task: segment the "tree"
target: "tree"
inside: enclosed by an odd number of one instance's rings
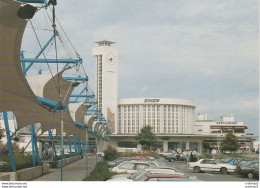
[[[105,153],[104,159],[107,160],[114,160],[118,157],[118,153],[117,149],[110,145],[108,145],[106,149],[105,151],[104,149],[104,155]]]
[[[150,150],[151,146],[153,146],[157,141],[155,136],[152,132],[152,127],[149,125],[145,125],[147,126],[143,126],[143,127],[140,131],[140,132],[136,137],[135,139],[137,140],[137,144],[141,144],[144,149],[146,150]]]
[[[225,151],[227,150],[231,151],[235,151],[239,149],[240,145],[239,145],[237,137],[232,133],[227,133],[227,134],[223,140],[220,145],[221,151]]]
[[[0,128],[0,143],[1,141],[1,140],[4,136],[5,138],[4,133],[5,129],[1,128],[3,129]]]

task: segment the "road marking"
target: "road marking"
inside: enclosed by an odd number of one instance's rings
[[[211,176],[215,176],[213,175],[208,173],[204,173]]]

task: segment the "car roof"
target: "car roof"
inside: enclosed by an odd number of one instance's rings
[[[183,175],[175,174],[149,174],[145,176],[148,176],[146,177],[155,178],[179,178],[188,179],[188,177]]]

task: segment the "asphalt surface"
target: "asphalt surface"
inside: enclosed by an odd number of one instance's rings
[[[87,173],[86,166],[86,159],[82,159],[68,165],[64,167],[63,168],[63,181],[82,181],[86,176],[86,171]],[[48,171],[50,172],[42,176],[32,180],[33,181],[60,181],[61,179],[61,172],[60,168],[53,168]],[[96,164],[96,158],[97,160],[97,161],[101,161],[103,159],[99,157],[98,158],[89,156],[91,157],[88,158],[88,174],[94,169]]]
[[[186,165],[186,163],[182,162],[176,163],[178,162],[170,162],[166,161],[167,166],[177,167],[179,169],[185,173],[192,176],[196,176],[197,178],[198,179],[202,181],[228,181],[235,182],[239,181],[246,182],[255,182],[260,180],[254,179],[250,179],[246,177],[244,177],[235,173],[225,174],[224,175],[220,173],[216,172],[208,172],[194,173],[193,170],[189,170],[189,169]]]

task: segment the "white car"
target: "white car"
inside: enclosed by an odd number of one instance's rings
[[[100,157],[104,157],[105,156],[104,152],[97,152],[97,156]]]
[[[192,170],[197,173],[203,171],[220,172],[223,174],[231,173],[236,171],[236,166],[216,162],[214,159],[200,159],[199,161],[195,162],[190,162],[189,165],[189,169]]]
[[[112,168],[111,171],[119,173],[127,173],[129,174],[137,172],[139,170],[141,170],[147,168],[159,166],[158,164],[154,162],[144,161],[126,161]]]

